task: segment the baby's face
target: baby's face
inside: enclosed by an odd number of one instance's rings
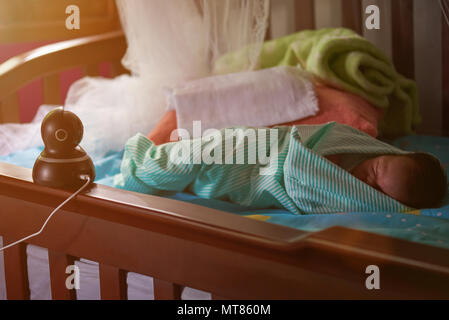
[[[385,155],[367,160],[363,162],[353,169],[351,173],[357,178],[362,181],[402,203],[407,203],[409,199],[409,195],[407,192],[407,186],[411,181],[410,177],[416,165],[413,159],[404,156],[392,155]]]

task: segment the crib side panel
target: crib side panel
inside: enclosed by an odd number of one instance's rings
[[[99,263],[103,298],[123,298],[124,283],[122,270],[152,276],[155,280],[155,297],[161,299],[178,299],[183,285],[212,293],[214,297],[237,299],[366,298],[449,298],[449,250],[344,228],[333,228],[314,233],[308,233],[183,202],[95,185],[91,189],[67,205],[61,214],[55,216],[42,234],[29,240],[30,244],[47,248],[50,252],[53,292],[63,289],[59,298],[71,298],[65,293],[62,280],[66,275],[64,268],[69,262],[68,257],[81,257]],[[67,197],[68,192],[35,185],[31,181],[31,170],[0,163],[0,201],[2,205],[0,212],[0,233],[8,243],[29,234],[38,229],[54,207]],[[26,282],[26,274],[13,273],[9,279],[10,270],[25,265],[23,251],[10,251],[16,256],[11,259],[6,255],[8,286],[17,286],[15,297],[26,298],[27,294],[22,284]],[[382,290],[366,290],[365,283],[366,278],[365,269],[367,265],[377,265],[382,271]]]

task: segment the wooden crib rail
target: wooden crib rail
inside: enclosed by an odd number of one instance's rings
[[[19,118],[17,91],[25,85],[37,79],[43,78],[43,91],[44,103],[53,104],[58,104],[62,103],[60,95],[59,80],[59,72],[76,67],[83,66],[85,75],[94,76],[98,75],[98,65],[102,62],[112,62],[111,72],[113,76],[127,72],[119,63],[126,50],[126,40],[122,31],[116,31],[108,33],[65,41],[43,46],[12,58],[0,65],[0,122],[18,122]]]
[[[53,299],[72,299],[76,296],[65,288],[65,268],[77,256],[100,262],[101,298],[126,298],[125,277],[127,270],[155,277],[155,296],[160,299],[179,298],[182,286],[188,286],[211,292],[212,296],[239,299],[361,298],[449,298],[449,250],[433,247],[345,228],[333,228],[315,233],[309,233],[173,200],[114,189],[94,184],[89,191],[79,196],[51,221],[42,235],[30,240],[29,243],[48,248]],[[0,202],[2,206],[0,213],[0,233],[8,243],[36,231],[54,207],[68,196],[68,192],[39,186],[32,183],[30,170],[7,164],[0,164]],[[28,299],[25,246],[19,246],[5,252],[5,264],[8,298]],[[381,290],[367,290],[365,286],[365,270],[368,265],[378,265],[381,271]]]

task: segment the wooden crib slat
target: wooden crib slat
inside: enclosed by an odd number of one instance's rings
[[[18,94],[16,93],[11,95],[2,101],[0,101],[0,123],[18,123],[20,119],[19,118],[19,105]]]
[[[127,69],[126,69],[122,66],[121,61],[113,61],[115,62],[111,62],[110,71],[110,75],[111,77],[115,77],[122,74],[129,73]]]
[[[10,300],[26,300],[30,299],[27,264],[26,244],[22,243],[5,250],[4,255],[5,274],[6,282],[7,298]],[[3,237],[3,245],[14,242],[16,240],[8,239],[7,237]]]
[[[266,31],[265,38],[265,39],[263,40],[268,41],[272,39],[272,33],[270,24],[269,24]]]
[[[443,75],[442,84],[443,88],[442,93],[443,93],[442,112],[442,131],[444,136],[449,136],[449,26],[447,23],[446,19],[443,14],[442,21],[442,77]]]
[[[100,264],[99,269],[100,274],[100,278],[101,300],[127,300],[127,294],[126,271],[119,269],[119,268],[103,264]]]
[[[315,29],[315,7],[314,0],[302,0],[300,1],[295,1],[295,26],[297,31],[308,29]]]
[[[48,254],[49,260],[50,274],[51,286],[52,298],[55,300],[76,300],[76,289],[69,290],[66,286],[66,280],[69,275],[66,271],[67,266],[74,264],[75,260],[74,258],[65,254],[49,251]]]
[[[84,68],[84,73],[86,76],[95,77],[99,75],[99,65],[97,64],[89,64],[91,65],[86,65]]]
[[[62,103],[61,93],[60,86],[60,79],[59,74],[52,74],[54,75],[50,75],[43,78],[43,100],[44,104],[53,104],[58,105]]]
[[[415,73],[414,46],[414,33],[413,28],[414,24],[413,13],[413,0],[397,0],[391,1],[392,11],[392,31],[393,53],[393,60],[398,72],[407,77],[414,78]]]
[[[181,300],[181,296],[183,287],[179,285],[163,280],[154,278],[153,281],[154,290],[154,294],[155,300]]]
[[[362,0],[342,0],[342,23],[343,27],[349,28],[355,31],[361,35],[363,30],[362,21]]]

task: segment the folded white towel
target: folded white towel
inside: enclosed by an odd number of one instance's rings
[[[230,126],[269,126],[305,118],[316,114],[319,110],[313,84],[309,75],[297,67],[282,66],[273,68],[254,71],[214,76],[187,82],[171,88],[166,88],[166,94],[168,109],[175,109],[177,113],[178,127],[187,130],[192,135],[192,127],[193,121],[201,121],[201,129],[206,130],[211,128],[218,129]]]

